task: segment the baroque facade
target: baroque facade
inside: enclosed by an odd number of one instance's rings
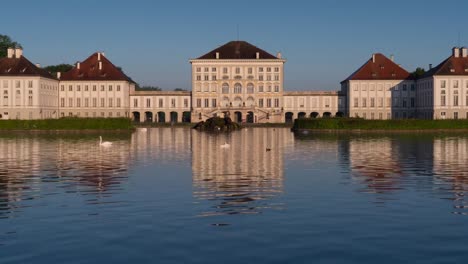
[[[468,53],[466,48],[452,48],[452,55],[417,79],[393,60],[379,53],[374,54],[360,67],[342,82],[340,91],[284,91],[284,66],[286,61],[280,53],[273,55],[245,41],[231,41],[197,58],[190,60],[192,75],[192,91],[135,91],[136,83],[101,52],[96,52],[82,62],[77,62],[70,71],[53,76],[24,57],[22,49],[8,49],[8,57],[0,59],[0,119],[42,119],[72,116],[81,117],[127,117],[139,122],[198,122],[214,116],[230,116],[234,121],[250,123],[274,123],[291,122],[297,118],[310,117],[315,118],[341,116],[356,117],[368,119],[416,118],[433,119],[449,119],[468,118]]]

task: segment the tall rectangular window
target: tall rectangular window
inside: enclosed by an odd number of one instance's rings
[[[28,88],[33,88],[33,81],[28,81]]]
[[[109,98],[108,103],[108,105],[109,107],[113,107],[113,98]]]
[[[76,103],[76,107],[81,107],[81,98],[77,98],[76,101],[77,99]]]
[[[275,99],[274,100],[274,107],[279,107],[279,99],[277,98]]]
[[[173,98],[171,100],[171,107],[175,108],[176,106],[176,100],[177,99]]]
[[[85,98],[85,102],[84,100],[85,105],[83,106],[88,107],[89,107],[89,98]]]
[[[136,98],[134,98],[134,102],[133,106],[136,107],[138,107],[138,99]]]
[[[197,107],[199,107],[200,109],[201,105],[201,99],[197,99],[196,103],[197,101]]]
[[[259,99],[259,107],[263,107],[264,106],[264,102],[263,99]]]
[[[269,97],[267,100],[267,107],[271,107],[272,105],[271,100]]]
[[[212,107],[216,107],[217,105],[217,100],[216,99],[212,99]]]
[[[121,107],[121,98],[117,98],[116,101],[117,99],[116,104],[117,104],[116,107]]]
[[[159,98],[158,104],[161,109],[164,105],[164,102],[162,98]]]
[[[354,105],[353,103],[354,107],[359,107],[359,102],[358,104],[359,100],[358,98],[354,98]]]
[[[93,98],[92,103],[93,103],[93,107],[97,107],[97,98]]]
[[[205,99],[204,102],[204,107],[209,107],[209,99]]]
[[[151,99],[150,98],[146,98],[146,107],[149,107],[147,108],[151,107]]]
[[[184,107],[188,107],[188,99],[184,99]]]
[[[105,107],[105,99],[103,98],[101,98],[100,103],[100,107]]]

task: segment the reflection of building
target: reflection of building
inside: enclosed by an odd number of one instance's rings
[[[384,139],[380,140],[364,140],[352,139],[349,143],[349,164],[353,177],[365,185],[365,192],[382,193],[388,192],[400,188],[400,178],[402,175],[402,169],[398,157],[399,157],[398,148],[391,140]]]
[[[212,209],[203,215],[220,214],[257,213],[274,206],[271,201],[283,188],[283,149],[285,140],[289,137],[290,131],[283,129],[249,129],[226,135],[213,135],[192,130],[192,171],[196,197],[202,200],[208,200],[213,202]],[[227,141],[231,148],[225,149],[219,147]]]

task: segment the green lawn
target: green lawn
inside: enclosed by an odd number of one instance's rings
[[[131,120],[127,118],[82,118],[66,117],[68,118],[36,120],[0,120],[0,130],[127,130],[134,129]]]
[[[410,119],[380,120],[369,120],[358,118],[302,118],[300,119],[296,119],[294,123],[293,129],[321,129],[344,130],[351,129],[374,130],[433,130],[442,129],[446,130],[451,129],[468,129],[468,119],[450,120],[432,120]]]

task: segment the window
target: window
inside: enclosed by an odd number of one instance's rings
[[[109,98],[108,103],[108,107],[113,107],[113,98]]]
[[[20,81],[16,81],[15,83],[15,87],[18,88],[20,88]]]
[[[227,67],[223,68],[223,74],[227,74],[228,73],[228,69],[226,68]]]
[[[354,107],[358,107],[359,103],[358,105],[358,101],[359,99],[358,98],[354,98]]]
[[[69,91],[73,91],[73,89],[72,85],[69,85]]]
[[[73,98],[69,98],[69,102],[68,105],[69,107],[73,107]]]
[[[272,87],[273,86],[269,85],[267,87],[267,92],[271,92],[272,91]]]
[[[274,70],[275,72],[279,72],[279,67],[275,67]]]
[[[184,107],[188,107],[188,99],[184,99]]]
[[[102,84],[100,90],[103,91],[105,91],[105,86],[103,85]]]
[[[201,67],[197,67],[196,70],[196,72],[201,72]]]
[[[447,81],[443,80],[441,82],[441,86],[440,84],[441,88],[446,88],[446,82]]]
[[[60,98],[60,105],[61,107],[65,107],[65,98]]]
[[[267,77],[267,81],[271,81],[271,76],[269,74]]]
[[[28,81],[28,88],[33,88],[33,82],[32,81]]]
[[[222,93],[224,94],[228,94],[229,92],[229,85],[226,83],[225,82],[222,86]]]
[[[415,99],[416,98],[412,97],[410,99],[410,107],[413,108],[415,107]]]
[[[259,81],[263,81],[264,79],[263,75],[260,75],[259,77]]]
[[[445,91],[441,91],[441,104],[440,102],[441,106],[446,106],[446,100]]]
[[[101,107],[105,107],[105,99],[103,98],[101,98],[100,103],[101,101],[100,105]]]
[[[201,107],[201,99],[197,99],[197,107]]]
[[[212,99],[212,107],[216,107],[217,105],[217,100],[216,99]]]
[[[117,89],[116,87],[117,91],[119,91],[121,90],[121,86],[119,85],[117,85]]]
[[[76,107],[81,107],[81,98],[77,98]]]
[[[212,72],[216,72],[216,68],[214,66],[212,69]]]
[[[264,92],[264,86],[262,85],[260,85],[258,89],[259,92]]]
[[[238,68],[235,68],[235,72],[236,74],[240,74],[240,68],[236,67]]]
[[[356,91],[358,91],[358,85],[354,84],[353,86],[353,90]]]
[[[209,70],[208,66],[207,68],[206,66],[204,69],[205,72],[208,72]]]
[[[267,67],[267,72],[271,72],[271,67]]]
[[[407,106],[407,101],[408,100],[404,99],[403,98],[402,103],[403,108],[406,108]]]
[[[263,72],[263,67],[260,67],[259,70],[259,72]]]
[[[274,100],[274,107],[279,107],[279,99],[277,98],[275,99]]]
[[[218,80],[217,79],[216,75],[212,75],[212,80],[214,81]]]
[[[375,107],[375,98],[370,98],[370,107]]]
[[[116,107],[121,107],[121,98],[117,98],[116,101],[117,99],[116,103]]]
[[[411,89],[410,87],[411,91],[415,91],[415,85],[413,84],[411,84]]]
[[[77,91],[81,91],[81,86],[79,84],[77,87]]]
[[[205,81],[209,81],[209,75],[204,75],[204,79]]]
[[[458,119],[458,112],[454,112],[454,117],[453,115],[454,119]]]
[[[159,98],[158,105],[160,108],[164,107],[164,100],[161,98]]]
[[[135,107],[138,107],[138,99],[136,98],[134,98],[133,104],[134,102],[133,106]]]
[[[197,75],[196,78],[197,81],[201,81],[201,75]]]
[[[240,83],[236,83],[234,86],[234,93],[238,94],[242,93],[242,87]]]
[[[96,85],[93,85],[93,89],[91,90],[96,91],[97,88]]]
[[[175,108],[176,106],[176,99],[172,98],[171,101],[171,106]]]
[[[271,107],[271,99],[267,99],[267,107]]]
[[[454,80],[453,83],[453,88],[459,88],[459,81],[458,80]]]
[[[84,100],[85,105],[83,106],[88,107],[89,107],[89,98],[85,98],[85,102]]]
[[[87,85],[85,85],[85,91],[89,91],[89,86]]]
[[[279,81],[279,75],[275,75],[274,78],[275,81]]]
[[[378,98],[378,107],[383,107],[383,98]]]
[[[263,99],[259,99],[259,107],[263,107]]]
[[[253,71],[252,68],[248,68],[248,74],[252,74]]]
[[[454,106],[458,106],[459,105],[459,101],[458,98],[459,100],[458,91],[456,90],[454,91],[453,104]]]
[[[93,107],[97,107],[97,98],[93,98],[92,102],[93,100]],[[137,107],[139,105],[137,104],[133,106]],[[135,101],[137,100],[136,98]]]
[[[402,89],[403,91],[407,91],[407,85],[405,84],[403,84]]]
[[[254,85],[251,83],[250,82],[247,86],[247,93],[251,94],[254,93]]]
[[[111,85],[109,85],[108,90],[111,91],[113,90],[113,86]]]
[[[367,98],[362,98],[362,107],[367,107]]]
[[[330,98],[326,98],[325,101],[325,107],[328,108],[330,107]]]

